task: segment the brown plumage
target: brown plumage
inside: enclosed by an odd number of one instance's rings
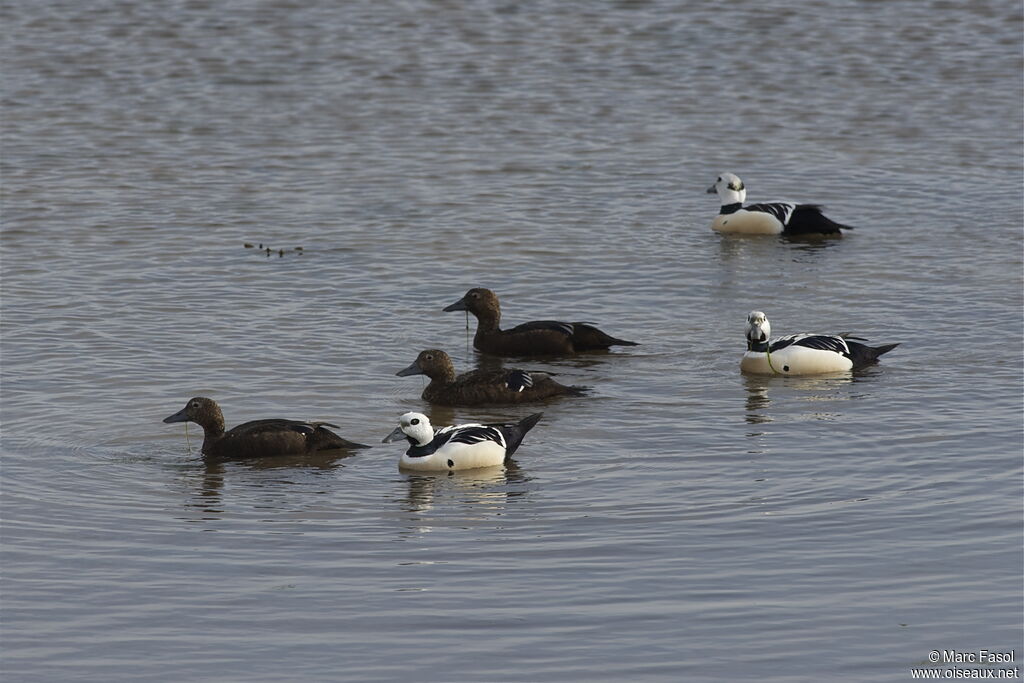
[[[324,426],[337,427],[328,423],[299,421],[283,419],[266,419],[247,422],[226,431],[222,411],[214,400],[203,397],[193,397],[183,409],[164,419],[165,424],[190,421],[200,425],[204,431],[203,454],[206,458],[221,460],[254,458],[269,456],[302,454],[325,450],[369,448],[367,446],[347,441],[328,430]]]
[[[474,347],[483,352],[498,355],[515,356],[538,355],[569,355],[581,352],[606,349],[613,345],[635,346],[637,343],[612,337],[590,324],[582,322],[540,321],[528,322],[507,330],[500,329],[500,306],[498,298],[493,291],[485,288],[472,288],[460,300],[444,308],[444,311],[469,311],[477,318],[478,324],[474,339]]]
[[[530,372],[514,369],[477,370],[457,375],[450,357],[443,350],[432,349],[421,352],[414,363],[395,374],[402,376],[422,374],[428,376],[431,381],[422,393],[422,398],[428,402],[440,405],[461,405],[514,404],[534,402],[562,395],[581,395],[586,391],[585,387],[562,385],[543,372]]]

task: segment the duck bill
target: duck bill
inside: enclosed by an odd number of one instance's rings
[[[717,190],[716,186],[713,185],[707,189],[706,193],[709,194],[716,194]]]
[[[190,419],[186,413],[187,407],[182,409],[174,414],[167,417],[163,419],[163,423],[173,423],[186,422]]]
[[[408,376],[424,374],[423,371],[415,360],[411,365],[397,372],[396,375],[401,377]]]
[[[395,441],[406,437],[400,426],[397,427],[389,434],[382,440],[382,443],[387,443]]]
[[[464,297],[452,304],[443,308],[443,312],[464,311],[468,310],[466,304],[465,297]]]

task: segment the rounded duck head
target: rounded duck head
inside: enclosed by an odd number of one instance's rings
[[[219,405],[212,399],[205,397],[193,397],[186,403],[185,407],[174,414],[167,417],[163,420],[164,423],[193,422],[207,429],[216,432],[224,432],[224,417]]]
[[[771,326],[764,312],[758,311],[752,311],[748,314],[747,321],[746,335],[748,343],[753,344],[769,341],[771,333]]]
[[[455,381],[456,375],[453,363],[447,353],[439,349],[429,349],[420,352],[412,364],[396,373],[397,376],[425,375],[431,379],[439,379],[449,382]]]
[[[472,288],[459,300],[443,309],[447,312],[458,311],[468,311],[478,317],[492,318],[496,320],[500,319],[500,306],[498,298],[493,291],[485,288]]]
[[[434,431],[428,418],[423,413],[409,412],[400,416],[398,426],[381,441],[386,443],[405,438],[412,444],[422,446],[431,442],[434,436]]]
[[[745,201],[746,195],[745,186],[742,180],[735,174],[728,172],[721,172],[717,178],[715,184],[708,188],[707,193],[712,194],[718,194],[722,205],[725,206],[737,203],[741,204]]]

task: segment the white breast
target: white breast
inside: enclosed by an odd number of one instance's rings
[[[733,213],[717,215],[712,223],[711,229],[725,233],[773,235],[782,233],[783,224],[771,214],[757,211],[748,211],[743,208]]]
[[[493,441],[487,440],[472,444],[456,443],[449,442],[437,451],[430,455],[421,457],[413,457],[403,454],[400,464],[400,469],[422,471],[447,471],[471,469],[501,465],[505,458],[505,448]]]
[[[762,352],[747,351],[741,361],[741,370],[750,374],[785,375],[805,375],[846,372],[852,369],[852,360],[837,352],[792,345],[770,354],[770,366],[767,353]]]

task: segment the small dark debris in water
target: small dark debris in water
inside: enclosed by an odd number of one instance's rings
[[[295,252],[299,255],[304,255],[305,248],[303,246],[299,246],[288,248],[274,248],[263,243],[258,243],[257,249],[263,252],[268,259],[273,253],[277,253],[279,258],[283,258],[285,254]],[[254,248],[254,244],[249,242],[244,242],[243,244],[244,248],[249,249]]]

